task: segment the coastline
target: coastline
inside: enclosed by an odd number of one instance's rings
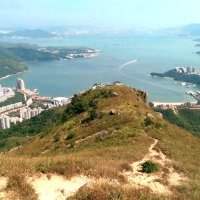
[[[12,75],[8,75],[0,78],[0,80],[6,79],[13,75],[12,73]]]
[[[25,71],[18,72],[13,74],[7,75],[3,77],[0,78],[0,80],[3,80],[15,75],[19,75],[19,74],[29,71],[27,70],[23,70]]]

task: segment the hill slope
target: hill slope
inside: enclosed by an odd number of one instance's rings
[[[8,50],[3,47],[0,47],[0,78],[11,74],[15,74],[19,72],[21,72],[27,70],[27,69],[26,65],[22,62],[21,62],[19,58],[18,58],[14,55]]]
[[[174,111],[170,109],[166,110],[162,110],[158,109],[157,111],[162,113],[163,117],[171,123],[183,128],[189,131],[195,135],[198,136],[200,136],[200,111],[198,110],[182,109],[178,109],[175,113]]]
[[[200,140],[189,133],[163,120],[159,113],[154,112],[146,103],[146,94],[140,91],[125,86],[113,85],[110,86],[100,87],[94,90],[91,89],[80,95],[75,95],[70,105],[59,110],[59,120],[49,126],[49,129],[38,129],[42,131],[32,135],[27,133],[26,141],[23,141],[17,148],[12,149],[8,152],[1,155],[0,160],[0,172],[3,177],[9,177],[7,188],[7,192],[3,194],[7,196],[17,193],[20,199],[26,199],[27,194],[31,195],[34,200],[38,194],[39,199],[56,199],[52,197],[59,196],[61,200],[66,198],[83,200],[90,199],[181,199],[197,200],[200,196],[200,171],[199,167],[200,161],[199,155],[200,151]],[[11,135],[5,135],[5,140],[10,139]],[[20,138],[20,131],[14,136]],[[72,179],[65,180],[63,177],[67,178],[72,177]]]

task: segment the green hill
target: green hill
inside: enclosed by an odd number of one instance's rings
[[[88,200],[113,199],[128,199],[126,200],[141,199],[161,200],[168,199],[183,199],[198,200],[200,196],[200,157],[198,156],[200,152],[200,139],[194,136],[190,133],[169,123],[163,119],[160,114],[152,110],[146,103],[146,93],[125,86],[111,85],[110,86],[100,87],[94,90],[91,89],[80,95],[75,95],[72,100],[72,103],[66,107],[42,113],[40,116],[16,126],[12,129],[1,133],[1,144],[2,150],[8,149],[0,156],[0,173],[4,176],[9,177],[9,186],[8,191],[17,191],[21,199],[26,199],[26,196],[31,194],[35,200],[34,191],[25,182],[25,177],[40,173],[51,176],[60,175],[67,178],[82,175],[86,176],[94,182],[81,188],[70,199]],[[64,188],[61,193],[65,194]],[[54,179],[49,178],[49,181]],[[4,144],[2,147],[2,140]]]
[[[8,75],[15,74],[19,72],[21,72],[27,70],[27,66],[17,57],[8,50],[2,47],[0,47],[0,78]]]

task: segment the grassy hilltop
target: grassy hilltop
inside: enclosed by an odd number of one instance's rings
[[[160,200],[167,199],[183,199],[198,200],[200,197],[200,156],[200,139],[194,136],[188,132],[171,124],[164,120],[160,114],[153,111],[145,102],[145,93],[125,86],[111,85],[93,90],[89,90],[80,95],[75,95],[71,104],[66,107],[50,111],[44,112],[39,116],[14,127],[10,130],[1,133],[1,138],[0,147],[4,152],[0,157],[0,172],[2,176],[9,177],[7,191],[10,193],[18,194],[19,199],[27,199],[27,195],[33,199],[37,199],[36,194],[33,189],[26,181],[26,177],[32,176],[39,173],[46,174],[57,174],[68,178],[81,175],[87,176],[91,179],[99,180],[99,178],[113,181],[95,182],[95,187],[86,185],[79,190],[71,199],[87,200],[92,199],[98,200],[103,199],[123,199],[127,200],[140,199],[156,199]],[[138,185],[136,179],[142,177],[146,179],[156,176],[158,180],[151,179],[154,185],[145,182]],[[141,171],[136,172],[134,167],[141,159]],[[180,184],[172,181],[180,175],[184,176]],[[153,186],[160,186],[160,192]]]

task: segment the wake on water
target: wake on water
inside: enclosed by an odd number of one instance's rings
[[[135,59],[130,61],[129,61],[119,66],[119,71],[123,70],[126,66],[133,64],[137,62],[137,59]]]

